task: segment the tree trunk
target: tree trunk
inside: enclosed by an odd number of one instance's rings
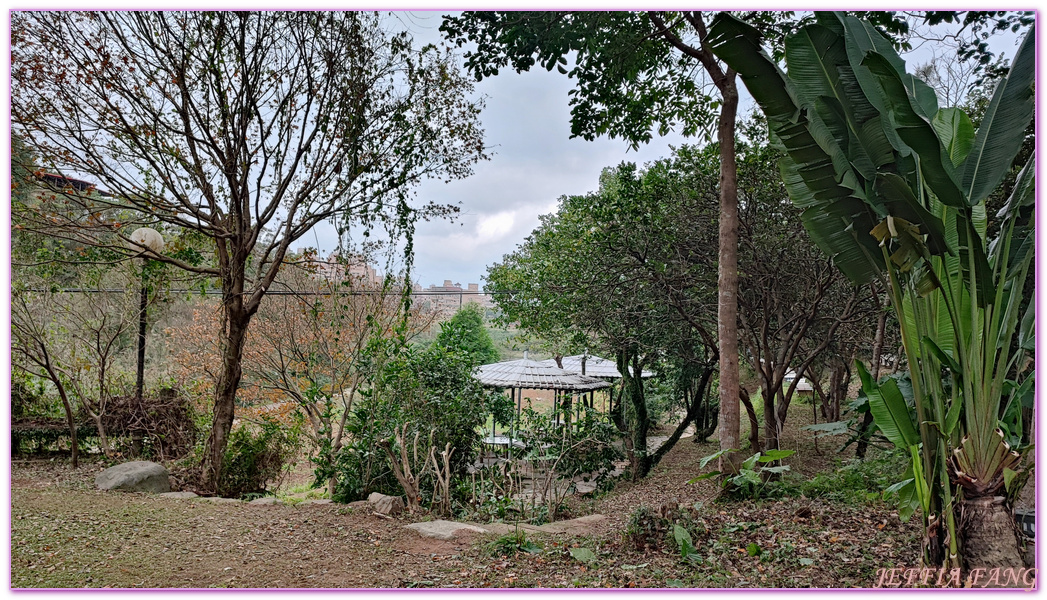
[[[886,310],[882,310],[879,316],[872,351],[872,375],[874,381],[878,381],[882,360],[882,350],[884,343],[886,324],[888,314]],[[862,423],[859,429],[858,440],[856,450],[856,457],[860,459],[864,459],[867,451],[869,439],[871,436],[871,428],[873,421],[871,410],[865,413]],[[896,357],[896,363],[899,362]]]
[[[73,469],[78,469],[78,437],[73,408],[69,400],[64,386],[58,378],[52,371],[52,380],[56,385],[65,412],[67,424],[70,430],[71,444],[71,463]]]
[[[95,423],[102,451],[106,458],[112,458],[113,455],[112,450],[109,444],[105,428],[101,416],[93,411],[89,411],[89,413]]]
[[[222,368],[217,387],[211,432],[207,441],[203,484],[207,492],[217,493],[221,479],[221,468],[235,414],[235,397],[242,375],[242,357],[250,315],[243,310],[242,299],[238,297],[226,301],[224,316],[226,321],[222,337]]]
[[[739,401],[745,406],[750,425],[750,434],[749,438],[751,450],[754,453],[761,450],[759,433],[760,425],[755,410],[748,393],[744,388],[739,388]]]
[[[701,381],[697,388],[699,390],[696,394],[692,394],[687,406],[685,417],[669,437],[649,458],[649,469],[653,468],[675,445],[692,422],[697,423],[701,413],[705,386],[712,373],[712,369],[705,369],[701,376]]]
[[[964,520],[966,525],[963,529],[963,554],[964,564],[970,576],[976,576],[976,570],[984,568],[981,583],[974,585],[978,587],[990,579],[989,570],[999,568],[1001,573],[1006,569],[1018,569],[1025,566],[1020,550],[1016,529],[1003,497],[981,497],[966,500],[963,504]],[[1001,584],[1006,585],[1005,580],[1001,579]]]
[[[766,386],[762,390],[762,400],[764,408],[764,433],[763,448],[770,450],[779,448],[779,443],[778,436],[779,430],[775,399],[777,394]]]
[[[627,398],[631,407],[631,418],[624,419],[632,442],[626,446],[629,454],[632,477],[634,481],[639,479],[646,475],[650,467],[650,463],[647,450],[648,415],[645,398],[643,394],[642,379],[638,376],[634,377],[631,367],[636,367],[636,373],[642,372],[638,363],[635,349],[630,347],[619,350],[617,354],[617,367],[622,376],[622,398],[620,402],[624,406],[624,402]]]
[[[721,162],[718,267],[718,331],[720,419],[720,450],[740,449],[739,363],[737,322],[738,276],[737,268],[739,216],[737,198],[737,169],[735,145],[735,124],[738,102],[735,73],[729,69],[720,86],[722,102],[718,125],[718,138]],[[742,458],[738,453],[728,453],[720,461],[720,470],[725,473],[737,473]]]
[[[63,407],[70,432],[71,442],[71,462],[73,470],[78,468],[78,441],[77,426],[75,422],[75,414],[71,403],[68,398],[67,391],[57,371],[52,365],[49,354],[42,341],[37,341],[38,347],[41,352],[41,359],[30,358],[42,367],[58,391]]]

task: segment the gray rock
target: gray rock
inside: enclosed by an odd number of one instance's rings
[[[587,481],[579,481],[575,483],[575,494],[582,496],[590,496],[594,494],[597,487],[595,482]]]
[[[514,534],[519,531],[530,533],[544,533],[539,527],[528,524],[513,524],[498,522],[493,523],[478,525],[486,531],[500,536],[505,535]]]
[[[215,503],[242,503],[243,501],[239,499],[235,498],[213,497],[202,497],[199,499]]]
[[[99,489],[108,490],[114,490],[137,491],[153,493],[163,493],[170,492],[169,474],[166,468],[159,464],[147,461],[135,461],[118,465],[104,470],[95,477],[95,484]]]
[[[261,497],[250,501],[248,504],[253,505],[270,505],[279,504],[283,503],[277,498],[275,497]]]
[[[192,492],[186,491],[181,491],[179,492],[171,492],[161,493],[157,495],[160,497],[178,499],[198,498],[197,494]]]
[[[403,512],[405,508],[403,500],[397,496],[388,496],[375,492],[369,495],[368,500],[371,504],[374,512],[384,515],[391,516],[396,516]]]
[[[424,537],[445,540],[450,540],[464,535],[481,534],[488,533],[485,529],[477,526],[445,520],[436,520],[432,521],[416,523],[404,526],[407,528],[415,531]]]

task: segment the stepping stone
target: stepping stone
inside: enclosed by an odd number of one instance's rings
[[[599,514],[595,514],[568,520],[560,521],[544,525],[539,528],[542,532],[562,534],[579,535],[588,533],[592,528],[608,517]]]
[[[212,497],[200,497],[200,500],[206,501],[214,503],[242,503],[243,501],[239,499],[234,498]]]
[[[162,493],[158,494],[158,497],[180,499],[198,498],[197,494],[192,492],[186,491],[182,491],[178,492],[170,492]]]
[[[478,525],[483,529],[488,532],[501,536],[505,535],[514,534],[517,530],[532,533],[542,533],[542,530],[536,526],[528,524],[521,524],[501,523],[493,523]]]
[[[580,481],[575,482],[575,494],[582,496],[592,495],[596,491],[597,487],[596,482]]]
[[[278,498],[274,497],[263,497],[252,500],[247,504],[251,505],[268,505],[283,504]]]
[[[443,520],[434,520],[436,521],[423,522],[406,525],[406,528],[414,530],[422,536],[442,540],[450,540],[463,535],[468,535],[472,533],[478,533],[483,534],[488,532],[483,528],[458,522]]]

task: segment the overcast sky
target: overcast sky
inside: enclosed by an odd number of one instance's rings
[[[554,212],[559,196],[584,194],[597,188],[601,169],[628,161],[642,164],[670,155],[670,146],[688,142],[678,134],[658,139],[634,152],[625,141],[602,138],[590,143],[579,138],[570,139],[570,114],[568,93],[573,83],[566,76],[538,67],[520,75],[508,68],[476,85],[477,93],[486,96],[486,106],[481,116],[487,144],[491,149],[491,160],[477,164],[471,177],[449,183],[429,181],[418,188],[418,200],[460,205],[461,213],[452,224],[446,221],[420,224],[416,235],[413,279],[425,287],[448,280],[460,284],[479,283],[483,288],[486,267],[511,252],[538,224],[538,215]],[[402,21],[412,28],[416,41],[424,43],[439,40],[438,28],[446,11],[413,12]],[[331,227],[317,227],[316,235],[303,238],[300,243],[329,251],[338,243]]]
[[[625,141],[602,138],[592,142],[570,138],[569,92],[574,82],[564,75],[537,66],[527,73],[517,74],[511,69],[502,69],[499,75],[476,84],[476,94],[485,96],[486,106],[481,115],[487,144],[491,149],[491,160],[477,164],[473,176],[448,183],[430,181],[418,187],[418,200],[460,205],[461,212],[454,222],[443,221],[419,224],[416,235],[413,279],[424,287],[448,280],[462,285],[478,283],[483,287],[487,266],[500,261],[505,254],[512,252],[538,224],[538,215],[554,212],[559,196],[584,194],[597,188],[601,169],[628,161],[641,165],[670,155],[672,146],[703,141],[674,134],[659,138],[633,152]],[[399,19],[413,34],[419,44],[440,41],[439,27],[447,10],[400,12]],[[332,227],[318,227],[314,235],[304,237],[299,245],[318,247],[323,253],[335,249],[337,240]],[[942,50],[927,46],[904,58],[911,68]],[[993,46],[1013,57],[1015,36],[1008,41],[993,39]],[[748,114],[753,104],[741,84],[741,116]]]

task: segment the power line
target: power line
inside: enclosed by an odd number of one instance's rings
[[[342,295],[396,295],[400,293],[395,291],[391,293],[380,290],[351,290],[317,291],[269,290],[264,295],[283,296],[325,296],[337,294]],[[410,296],[488,296],[518,293],[512,290],[484,292],[464,290],[460,291],[411,291]],[[62,288],[55,290],[48,288],[25,288],[30,292],[45,292],[56,291],[64,293],[108,293],[121,294],[139,291],[117,288]],[[188,293],[208,295],[223,295],[222,290],[172,289],[168,293]],[[255,292],[242,292],[242,295],[249,295]]]

